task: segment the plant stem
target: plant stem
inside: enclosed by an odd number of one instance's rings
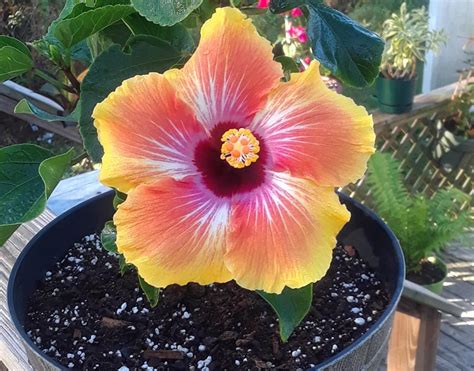
[[[52,77],[45,72],[37,68],[33,70],[35,74],[36,75],[54,86],[58,89],[68,91],[66,92],[77,94],[75,90],[71,87],[66,85]]]
[[[62,69],[65,75],[68,79],[72,85],[77,94],[79,95],[80,91],[80,83],[76,78],[69,67],[65,67]]]

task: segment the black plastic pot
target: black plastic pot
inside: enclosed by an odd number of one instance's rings
[[[416,89],[416,78],[410,80],[392,79],[387,79],[381,76],[379,76],[376,81],[376,94],[379,104],[379,108],[382,112],[399,114],[410,111],[412,107]]]
[[[429,284],[422,284],[422,286],[431,291],[439,295],[441,295],[441,294],[443,290],[443,286],[446,279],[447,278],[448,270],[446,263],[440,258],[435,256],[428,258],[430,262],[438,267],[443,273],[443,278],[439,280],[436,282]]]
[[[402,290],[405,275],[403,255],[397,239],[384,223],[374,213],[342,193],[339,197],[352,213],[351,219],[337,237],[342,243],[356,246],[361,255],[380,276],[383,280],[391,299],[390,303],[382,315],[365,334],[344,350],[320,364],[314,369],[335,370],[377,370],[380,362],[385,354],[393,318]],[[26,312],[27,300],[44,276],[75,242],[79,241],[85,235],[100,231],[106,221],[111,219],[113,212],[112,201],[114,193],[110,192],[96,197],[79,205],[55,219],[32,239],[19,256],[12,270],[8,286],[8,302],[11,318],[17,330],[23,338],[34,371],[67,369],[53,359],[46,355],[31,341],[23,327]]]

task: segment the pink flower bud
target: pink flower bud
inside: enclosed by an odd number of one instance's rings
[[[299,8],[295,8],[291,10],[291,16],[297,18],[295,17],[299,17],[303,15],[303,13],[301,9]]]

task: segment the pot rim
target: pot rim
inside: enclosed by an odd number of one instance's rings
[[[386,78],[384,75],[380,74],[379,74],[377,78],[382,80],[389,81],[406,82],[408,82],[406,83],[416,81],[418,80],[418,76],[417,75],[411,79],[402,79],[390,78]]]
[[[337,193],[342,201],[352,203],[369,218],[376,222],[384,231],[390,239],[392,247],[394,248],[398,267],[400,272],[395,283],[395,289],[389,303],[382,314],[364,334],[358,338],[351,344],[340,352],[332,356],[315,366],[312,370],[316,370],[333,365],[348,354],[360,348],[371,335],[381,328],[385,323],[389,316],[395,311],[401,296],[403,288],[405,273],[405,269],[403,253],[398,240],[393,233],[383,221],[371,210],[349,196],[338,191]],[[35,246],[35,242],[48,232],[56,224],[66,217],[74,213],[79,209],[87,207],[97,201],[111,196],[112,190],[93,197],[77,205],[65,212],[59,215],[38,232],[28,243],[24,248],[18,257],[10,273],[7,290],[7,298],[9,313],[16,330],[20,335],[22,339],[37,355],[61,370],[66,368],[41,350],[30,338],[21,324],[18,317],[13,304],[14,300],[14,292],[13,288],[19,268],[28,252]]]

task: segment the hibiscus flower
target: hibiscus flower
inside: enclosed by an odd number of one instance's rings
[[[361,178],[374,148],[373,121],[365,109],[354,104],[352,100],[329,90],[321,80],[318,63],[314,60],[305,72],[292,74],[290,82],[282,82],[283,71],[280,64],[274,61],[270,43],[259,35],[250,20],[237,9],[221,7],[202,27],[200,43],[196,51],[183,68],[170,70],[163,74],[153,73],[128,79],[95,108],[93,115],[104,154],[100,178],[103,183],[127,194],[127,199],[119,207],[114,217],[117,233],[117,248],[148,283],[156,287],[193,282],[204,284],[234,280],[244,288],[280,294],[284,287],[298,288],[323,278],[329,266],[338,233],[351,216],[339,200],[334,189]]]

